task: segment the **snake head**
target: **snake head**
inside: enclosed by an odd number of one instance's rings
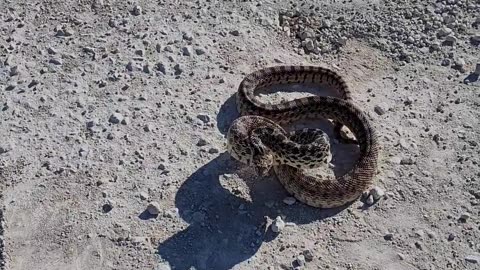
[[[252,152],[252,162],[255,169],[257,173],[261,176],[267,176],[274,162],[274,157],[271,149],[264,145],[264,143],[259,139],[254,137],[252,140],[253,151]]]
[[[273,165],[273,156],[271,155],[265,155],[263,156],[254,156],[253,161],[254,168],[258,175],[263,176],[268,176],[270,170]]]

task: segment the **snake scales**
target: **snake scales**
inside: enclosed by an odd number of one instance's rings
[[[366,114],[352,102],[351,94],[344,80],[336,73],[326,68],[311,66],[275,66],[256,71],[246,76],[240,84],[237,94],[237,105],[241,116],[232,123],[227,135],[229,154],[242,162],[256,167],[259,173],[265,175],[272,166],[277,177],[286,190],[300,201],[313,207],[330,208],[341,206],[355,200],[372,185],[377,166],[378,146],[376,133]],[[288,134],[280,125],[303,119],[320,119],[333,119],[336,132],[344,125],[352,131],[360,148],[360,156],[353,167],[344,176],[321,179],[304,173],[303,168],[315,167],[325,161],[326,153],[329,149],[328,140],[320,130],[309,130]],[[309,83],[325,85],[336,90],[342,98],[318,96],[305,97],[274,105],[262,103],[255,96],[255,91],[270,85]]]

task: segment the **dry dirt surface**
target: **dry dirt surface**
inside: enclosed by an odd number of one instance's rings
[[[0,0],[0,197],[3,203],[0,212],[0,269],[156,269],[480,269],[480,122],[480,29],[480,2],[471,0],[297,1],[222,1],[10,0]],[[231,122],[237,117],[234,95],[243,76],[265,66],[305,64],[323,66],[339,72],[350,85],[356,103],[369,114],[379,135],[381,154],[375,185],[381,188],[376,201],[357,201],[340,209],[321,210],[308,207],[290,197],[274,177],[258,178],[252,169],[233,160],[226,151],[225,135]],[[357,148],[343,146],[332,139],[333,164],[346,165],[355,156]],[[261,96],[279,100],[314,94],[302,86]]]

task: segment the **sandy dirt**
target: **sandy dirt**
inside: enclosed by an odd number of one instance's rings
[[[473,73],[480,58],[477,36],[480,6],[472,1],[430,1],[424,6],[457,5],[450,12],[466,21],[464,29],[459,18],[454,46],[444,45],[432,52],[393,42],[381,47],[376,42],[390,36],[371,34],[362,37],[351,33],[365,31],[345,26],[362,24],[352,12],[346,12],[336,31],[349,31],[340,49],[322,51],[329,46],[300,40],[294,26],[286,29],[281,15],[289,11],[316,16],[333,15],[343,9],[363,12],[375,20],[377,13],[389,17],[386,6],[419,4],[414,1],[320,1],[183,1],[108,1],[0,0],[0,194],[3,201],[0,246],[0,269],[157,269],[458,269],[480,269],[480,263],[480,147],[480,84]],[[283,202],[289,195],[273,176],[265,178],[256,176],[252,169],[233,160],[226,151],[226,135],[229,125],[237,116],[234,94],[245,75],[261,67],[283,65],[317,65],[330,68],[343,76],[352,90],[355,102],[369,114],[378,133],[381,146],[379,169],[375,184],[385,190],[386,195],[370,207],[360,200],[341,209],[315,209],[298,202],[290,205]],[[355,161],[356,149],[332,142],[333,164],[347,166]],[[288,91],[267,95],[277,101],[309,94],[313,92],[298,86],[298,94]],[[279,215],[287,225],[278,233],[274,233],[270,225]]]

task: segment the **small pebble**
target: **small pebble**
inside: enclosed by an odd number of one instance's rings
[[[57,54],[56,48],[55,50],[53,47],[49,47],[48,49],[47,47],[47,53],[50,54]]]
[[[19,70],[18,66],[12,66],[10,69],[9,75],[11,76],[15,76],[19,74]]]
[[[126,69],[129,71],[133,71],[134,68],[133,63],[134,62],[129,61],[126,66]]]
[[[98,84],[100,88],[102,88],[106,86],[107,84],[107,82],[103,80],[99,80],[101,81],[98,81]]]
[[[430,239],[436,239],[437,237],[436,233],[432,231],[428,230],[427,233],[427,234]]]
[[[166,71],[166,66],[162,63],[160,62],[155,65],[156,70],[160,71],[160,72],[164,74],[168,73]]]
[[[295,204],[296,200],[294,197],[287,197],[283,199],[283,202],[288,205],[292,205]]]
[[[151,124],[146,124],[143,129],[145,132],[149,132],[153,130],[153,125]]]
[[[84,52],[89,53],[95,53],[95,49],[91,47],[84,47],[83,50]]]
[[[121,124],[125,125],[129,125],[130,123],[130,118],[128,117],[124,117],[122,121],[121,119]]]
[[[373,205],[375,201],[374,200],[373,196],[371,195],[370,194],[367,198],[366,203],[368,205]]]
[[[196,47],[195,52],[197,55],[201,55],[205,54],[205,50],[201,48],[197,48]]]
[[[312,39],[308,38],[302,43],[304,43],[304,47],[309,51],[313,51],[315,49],[315,45]]]
[[[28,87],[30,88],[35,86],[39,84],[39,81],[34,79],[29,83]]]
[[[447,58],[446,58],[442,60],[441,65],[444,66],[450,66],[451,64],[451,60]]]
[[[437,33],[438,38],[439,37],[443,37],[448,35],[452,33],[452,29],[451,29],[447,27],[444,27],[440,29],[439,30]]]
[[[413,159],[409,157],[405,158],[402,158],[400,162],[401,165],[411,165],[415,163]]]
[[[453,241],[455,239],[455,235],[451,233],[450,233],[447,238],[448,241]]]
[[[206,140],[202,138],[200,138],[197,143],[196,145],[202,147],[200,146],[204,146],[208,144]]]
[[[16,83],[12,83],[8,85],[5,89],[7,91],[11,91],[16,88],[17,84]]]
[[[308,250],[304,250],[302,254],[304,255],[306,263],[307,262],[311,262],[314,258],[313,252],[311,250],[307,249]]]
[[[156,202],[152,202],[150,203],[149,203],[147,207],[147,211],[152,215],[158,215],[160,212],[160,205]]]
[[[183,47],[182,50],[182,55],[187,56],[191,56],[191,51],[189,47]]]
[[[139,196],[141,200],[148,200],[149,196],[147,192],[140,192]]]
[[[480,43],[480,34],[476,35],[473,35],[471,38],[471,42],[477,45],[479,45]]]
[[[370,195],[372,195],[373,199],[376,201],[383,197],[385,194],[384,190],[377,186],[376,186],[370,190]]]
[[[425,233],[424,232],[423,230],[417,230],[415,233],[416,236],[420,238],[423,238]]]
[[[462,72],[464,72],[465,60],[463,58],[459,58],[455,60],[454,64],[454,68],[455,68],[461,71]]]
[[[470,263],[478,264],[480,261],[480,254],[471,254],[473,255],[469,255],[465,256],[465,261],[469,262]]]
[[[285,223],[280,216],[277,216],[273,223],[272,222],[271,228],[273,232],[278,233],[282,231],[285,227]]]
[[[138,16],[142,14],[142,9],[141,7],[137,5],[137,6],[134,7],[132,11],[133,13],[133,15]]]
[[[184,32],[182,37],[184,40],[191,41],[193,40],[193,37],[191,33],[185,32]]]
[[[114,202],[110,200],[108,200],[102,207],[103,212],[106,213],[110,212],[114,207]]]
[[[301,267],[303,267],[305,264],[305,256],[303,255],[299,255],[298,257],[297,255],[296,261],[295,259],[294,265]]]
[[[393,238],[393,234],[391,233],[387,233],[384,235],[384,239],[388,241],[391,241]]]
[[[216,148],[213,147],[209,149],[208,152],[208,153],[213,154],[219,153],[219,150]]]
[[[377,105],[374,107],[374,111],[379,115],[383,115],[385,114],[387,110],[385,106],[386,105],[380,104],[382,105]]]
[[[467,222],[471,215],[468,213],[465,213],[461,214],[461,215],[459,219],[459,221],[463,223]]]
[[[49,60],[49,63],[51,63],[55,65],[62,65],[63,63],[61,59],[55,58],[53,58]]]
[[[0,145],[0,154],[4,154],[12,150],[12,146],[10,144],[6,144],[4,145]]]
[[[179,75],[183,73],[183,68],[178,64],[177,63],[174,67],[174,73],[175,75]]]
[[[209,123],[210,121],[210,116],[206,114],[200,114],[196,116],[198,117],[197,118],[200,120],[204,123]]]
[[[455,36],[451,35],[450,35],[446,37],[445,40],[447,42],[452,45],[453,45],[457,42],[457,38]]]
[[[150,63],[149,65],[148,63],[144,65],[143,68],[143,72],[148,74],[151,73],[151,68]]]
[[[114,113],[110,116],[109,121],[110,123],[117,124],[123,121],[124,119],[124,117],[119,113]]]
[[[94,120],[89,121],[86,123],[86,127],[89,129],[90,129],[99,124],[98,120],[94,119]]]

